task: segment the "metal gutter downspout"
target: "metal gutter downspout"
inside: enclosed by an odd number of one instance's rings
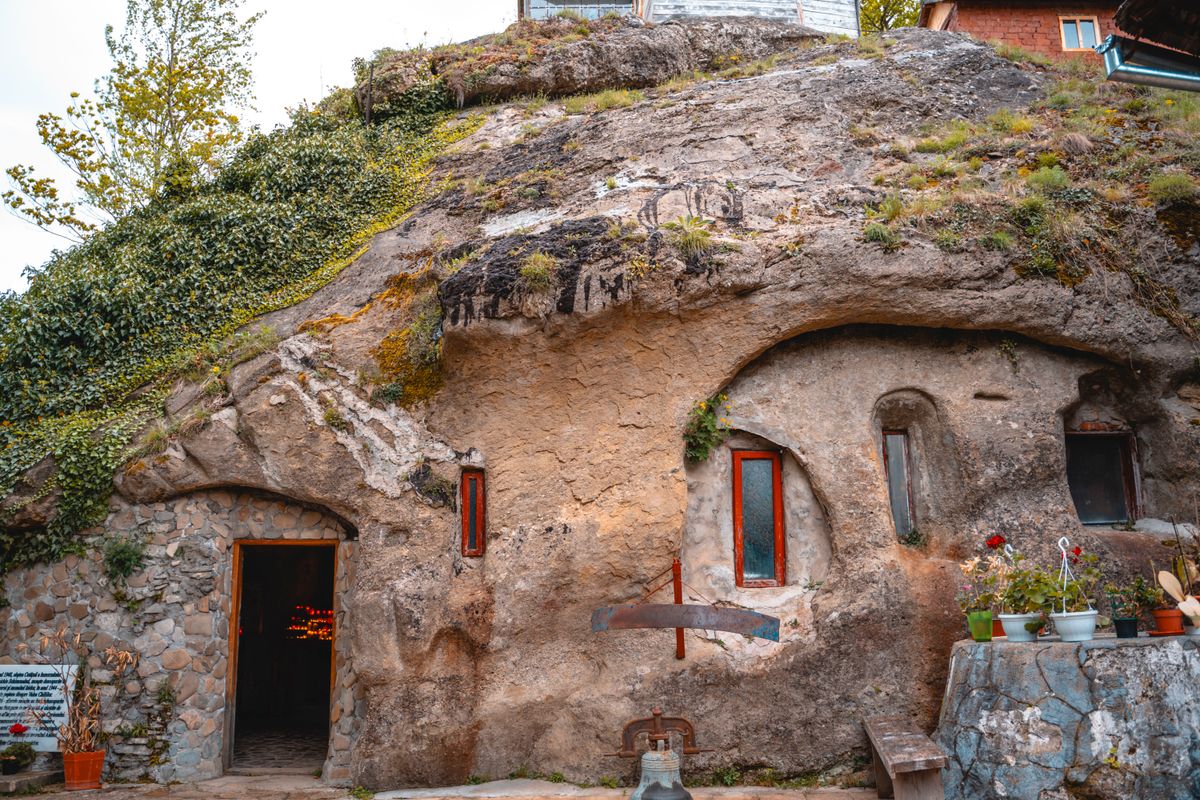
[[[1108,80],[1196,92],[1200,92],[1200,60],[1186,54],[1120,36],[1110,35],[1094,50],[1103,56]]]

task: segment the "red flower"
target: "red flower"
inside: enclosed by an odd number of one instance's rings
[[[989,549],[996,550],[1006,544],[1006,538],[999,534],[995,534],[986,541],[986,545]]]
[[[25,734],[29,729],[28,727],[18,722],[9,727],[9,733],[13,735],[18,736]]]
[[[1082,552],[1081,546],[1077,546],[1073,548],[1073,554],[1077,557],[1081,556]]]

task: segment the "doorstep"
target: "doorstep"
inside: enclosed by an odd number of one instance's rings
[[[63,782],[64,778],[63,770],[46,770],[19,772],[12,775],[0,775],[0,793],[24,793],[30,790],[51,784]]]

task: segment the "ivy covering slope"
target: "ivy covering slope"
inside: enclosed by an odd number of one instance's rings
[[[25,505],[59,490],[56,514],[45,530],[0,532],[0,574],[17,565],[58,558],[71,547],[73,533],[104,519],[113,471],[128,457],[129,440],[160,408],[171,380],[205,353],[219,352],[234,330],[259,315],[298,302],[334,277],[373,234],[394,224],[425,196],[430,160],[447,144],[472,132],[474,122],[452,123],[441,116],[441,91],[415,92],[410,107],[379,127],[302,112],[289,127],[253,137],[214,181],[187,194],[161,197],[151,207],[124,218],[78,247],[58,255],[32,278],[27,293],[0,297],[0,498],[21,489]],[[52,455],[57,472],[38,487],[23,486],[23,475]],[[21,508],[9,507],[0,522],[7,523]]]

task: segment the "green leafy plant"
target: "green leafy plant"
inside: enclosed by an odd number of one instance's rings
[[[864,228],[863,233],[865,241],[878,243],[885,252],[893,252],[901,247],[902,241],[901,237],[890,226],[877,222],[870,222]]]
[[[599,780],[600,785],[606,788],[615,789],[619,787],[620,783],[618,778],[610,776],[604,776]]]
[[[113,587],[120,587],[125,585],[129,577],[143,569],[145,565],[146,551],[146,543],[133,535],[109,538],[105,544],[103,552],[103,562],[105,574]]]
[[[1004,252],[1012,249],[1013,245],[1013,237],[1009,233],[1002,231],[994,231],[980,237],[979,242],[982,247],[987,250]]]
[[[705,461],[714,449],[727,439],[731,430],[728,415],[732,411],[732,406],[727,395],[719,394],[707,399],[697,401],[689,412],[683,436],[685,444],[685,456],[689,461],[698,462]]]
[[[1109,584],[1104,588],[1109,600],[1110,608],[1114,618],[1138,618],[1148,611],[1162,606],[1164,601],[1163,590],[1140,575],[1124,585]]]
[[[1034,191],[1047,194],[1067,189],[1071,186],[1071,179],[1060,166],[1047,167],[1043,166],[1026,176],[1026,183]]]
[[[1151,200],[1160,205],[1169,205],[1189,201],[1195,198],[1200,192],[1196,182],[1190,175],[1178,173],[1156,175],[1150,180],[1147,189],[1147,193]]]
[[[348,791],[348,796],[354,800],[371,800],[376,795],[370,790],[361,786],[356,786]]]
[[[1073,570],[1074,578],[1063,583],[1056,578],[1049,598],[1051,613],[1076,612],[1087,611],[1094,608],[1096,590],[1098,586],[1101,574],[1097,566],[1099,556],[1089,553],[1085,554],[1076,546],[1073,555],[1069,556],[1074,566]]]
[[[162,196],[186,192],[198,182],[210,178],[242,137],[237,111],[251,103],[252,76],[248,65],[254,27],[262,13],[238,20],[239,0],[130,0],[124,30],[118,39],[110,25],[105,36],[113,68],[97,83],[95,99],[73,92],[64,117],[51,113],[40,116],[37,128],[42,141],[76,177],[78,200],[66,199],[52,179],[38,175],[32,167],[15,166],[6,171],[16,188],[3,194],[2,200],[26,220],[77,241],[96,229],[95,219],[111,221],[143,208]]]
[[[33,744],[29,742],[16,742],[0,750],[0,759],[15,762],[17,770],[23,769],[33,763],[35,756]]]
[[[519,268],[519,275],[522,286],[528,291],[534,293],[546,292],[554,286],[557,267],[557,262],[554,257],[541,251],[537,251],[528,255],[523,259]]]
[[[690,215],[686,215],[664,224],[663,228],[669,232],[669,241],[682,256],[689,260],[697,260],[707,255],[713,248],[711,229],[714,221]]]
[[[892,29],[916,25],[920,9],[920,0],[862,0],[860,7],[860,22],[863,33],[881,33]]]

